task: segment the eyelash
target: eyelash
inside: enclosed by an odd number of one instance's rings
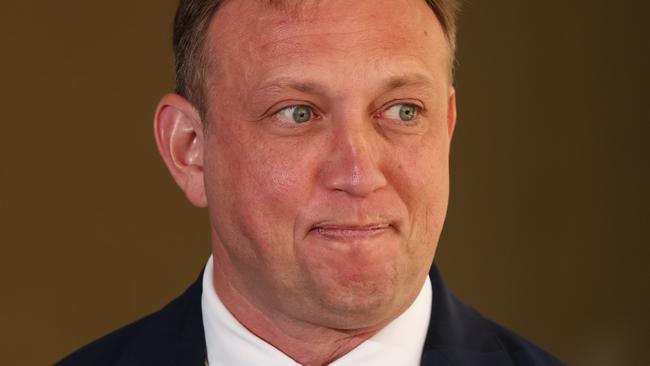
[[[426,109],[418,103],[407,101],[392,101],[381,108],[379,112],[375,114],[375,118],[382,118],[382,115],[394,107],[402,105],[415,107],[416,111],[416,115],[412,121],[402,121],[402,125],[409,125],[416,124],[421,115],[426,112]],[[279,115],[282,112],[292,108],[305,107],[309,109],[312,115],[310,120],[302,123],[290,123],[293,125],[298,125],[316,120],[321,118],[321,114],[312,105],[304,103],[293,104],[287,105],[275,110],[271,115],[273,118],[280,119]]]
[[[417,124],[417,122],[421,116],[425,112],[425,108],[419,104],[415,102],[409,101],[392,101],[384,107],[383,106],[378,114],[377,112],[377,116],[380,117],[391,109],[395,107],[402,106],[411,106],[415,108],[415,115],[412,120],[408,121],[401,121],[401,125],[412,125]]]
[[[288,123],[296,126],[301,124],[310,122],[317,119],[321,119],[320,114],[316,109],[316,108],[308,104],[304,103],[300,103],[294,104],[287,105],[275,110],[271,115],[275,119],[282,120],[279,115],[283,112],[293,108],[304,107],[308,108],[310,110],[311,116],[310,120],[305,122],[299,123]]]

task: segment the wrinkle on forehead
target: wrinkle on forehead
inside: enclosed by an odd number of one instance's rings
[[[365,29],[368,18],[385,20],[386,28],[382,28],[382,23],[376,23],[376,27],[390,33],[397,41],[406,41],[400,34],[421,34],[425,39],[438,32],[444,39],[444,32],[436,17],[424,0],[375,0],[367,2],[352,2],[346,0],[239,0],[237,1],[227,1],[217,13],[210,26],[210,45],[213,51],[218,51],[224,47],[241,47],[243,42],[270,47],[275,43],[286,42],[312,36],[344,36],[353,33],[372,33],[373,29]],[[393,10],[396,2],[401,2],[404,7],[417,7],[423,11],[411,12],[407,11],[401,12]],[[407,32],[415,27],[423,28],[413,32]],[[336,28],[332,30],[332,24],[336,24]]]
[[[321,56],[326,56],[327,62],[347,62],[347,58],[353,59],[360,52],[364,53],[366,63],[381,63],[381,59],[395,55],[421,57],[421,52],[413,52],[415,43],[433,51],[426,55],[443,54],[443,58],[451,60],[443,30],[436,17],[424,0],[375,0],[371,2],[351,2],[347,0],[309,0],[305,1],[240,0],[225,2],[210,25],[207,44],[210,63],[206,83],[208,94],[212,94],[216,82],[224,75],[236,75],[243,83],[259,76],[252,74],[257,65],[273,58],[275,64],[267,64],[269,68],[282,67],[276,62],[300,60],[303,65],[313,62],[320,65]],[[395,11],[396,3],[398,8],[409,7],[407,12]]]

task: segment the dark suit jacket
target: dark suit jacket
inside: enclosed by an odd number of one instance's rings
[[[206,349],[201,310],[202,275],[179,297],[159,311],[114,332],[84,347],[56,364],[60,366],[78,366],[83,365],[104,366],[203,366],[206,358]],[[430,273],[433,290],[431,318],[420,365],[431,366],[534,366],[563,365],[560,361],[524,339],[491,321],[484,318],[477,312],[457,299],[447,288],[435,264]]]

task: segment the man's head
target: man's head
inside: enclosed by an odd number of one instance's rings
[[[207,29],[214,15],[226,0],[180,0],[175,19],[173,41],[176,61],[175,65],[177,89],[177,93],[191,101],[201,114],[205,113],[207,107],[205,99],[205,79],[211,62],[205,42]],[[434,13],[442,27],[450,47],[450,73],[453,72],[454,58],[456,47],[456,21],[460,0],[421,0],[426,2]],[[295,6],[300,3],[308,3],[312,1],[294,0],[258,0],[262,2],[266,1],[270,5],[278,7]],[[218,39],[216,42],[215,47],[218,47]]]
[[[205,25],[201,61],[209,65],[201,75],[206,113],[202,115],[188,99],[171,93],[161,100],[156,115],[156,138],[161,154],[175,179],[192,203],[209,209],[215,265],[215,287],[226,303],[255,311],[236,315],[238,319],[252,317],[341,329],[375,329],[398,316],[415,299],[427,275],[443,225],[448,199],[448,167],[450,143],[456,117],[454,89],[451,85],[449,39],[453,39],[424,0],[308,1],[283,6],[255,0],[224,1]],[[189,82],[178,87],[184,89],[202,88]]]

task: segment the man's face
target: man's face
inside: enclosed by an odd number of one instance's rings
[[[442,227],[448,201],[448,157],[455,116],[454,96],[449,77],[449,51],[442,30],[433,12],[423,0],[399,0],[351,1],[335,0],[303,3],[299,8],[275,9],[263,1],[227,1],[218,12],[208,31],[208,54],[212,64],[206,82],[208,111],[204,155],[204,181],[210,214],[216,266],[228,277],[229,285],[263,310],[314,324],[346,329],[373,326],[402,312],[418,294],[429,269]]]

